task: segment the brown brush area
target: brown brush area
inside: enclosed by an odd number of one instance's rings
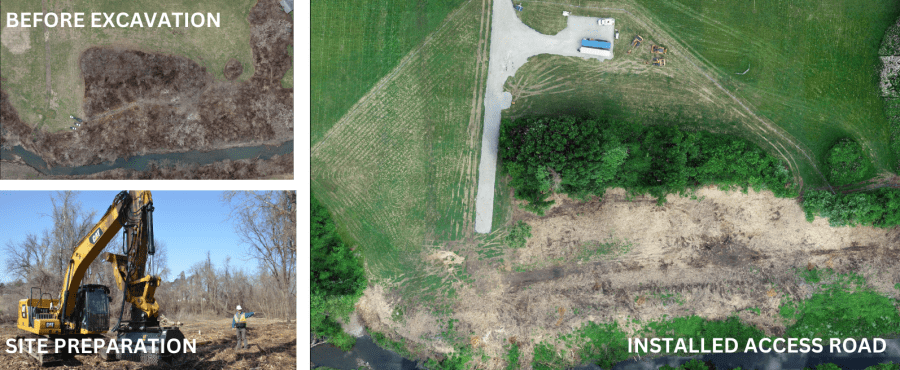
[[[186,57],[149,53],[112,47],[91,48],[82,53],[79,64],[85,84],[83,125],[76,130],[52,133],[36,132],[22,120],[9,102],[6,91],[0,97],[0,116],[3,120],[2,144],[9,146],[20,145],[43,158],[51,166],[82,166],[144,154],[182,152],[192,150],[208,150],[265,144],[274,145],[293,139],[293,90],[281,87],[280,80],[291,67],[291,59],[286,49],[293,43],[291,18],[282,11],[275,0],[261,0],[251,10],[248,20],[251,25],[250,39],[256,73],[246,82],[215,81],[211,72]],[[243,65],[230,63],[226,69],[235,77],[243,71]]]
[[[76,355],[74,359],[64,363],[48,364],[48,368],[56,368],[129,369],[286,369],[296,368],[296,322],[288,322],[272,319],[256,319],[249,326],[248,334],[250,346],[245,350],[235,350],[235,333],[230,329],[231,319],[209,319],[186,322],[180,329],[188,341],[196,339],[197,345],[197,353],[187,354],[175,363],[164,366],[143,366],[138,362],[124,361],[104,362],[94,355]],[[37,363],[24,355],[12,355],[4,353],[2,369],[33,369]],[[19,334],[14,322],[7,321],[0,323],[0,339],[3,343]]]

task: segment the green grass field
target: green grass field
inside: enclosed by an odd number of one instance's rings
[[[311,190],[334,215],[342,237],[359,245],[372,280],[389,279],[403,282],[404,289],[427,303],[426,297],[447,287],[447,277],[432,274],[423,258],[430,252],[428,246],[472,236],[474,227],[474,205],[481,121],[480,100],[486,76],[486,58],[478,59],[486,50],[483,41],[488,31],[489,9],[486,2],[470,0],[454,11],[429,42],[408,59],[400,70],[384,81],[382,86],[357,104],[311,150]],[[456,278],[465,279],[463,271]]]
[[[203,66],[219,80],[224,80],[223,70],[227,61],[233,57],[243,64],[244,72],[238,80],[245,80],[254,74],[252,51],[249,43],[250,27],[247,17],[255,0],[242,0],[231,2],[203,3],[181,0],[166,0],[158,1],[140,0],[125,2],[106,0],[69,0],[50,3],[46,12],[83,12],[128,13],[159,12],[220,13],[221,28],[90,28],[90,14],[85,15],[85,28],[46,28],[20,28],[14,31],[5,28],[5,18],[1,35],[15,31],[15,37],[4,36],[23,48],[22,42],[27,39],[30,47],[17,54],[12,52],[13,44],[0,46],[0,58],[3,62],[0,72],[5,80],[4,87],[10,94],[12,102],[25,122],[43,126],[45,130],[56,131],[71,126],[70,114],[84,117],[82,107],[84,84],[80,77],[79,57],[83,51],[92,46],[118,46],[152,52],[188,57]],[[3,4],[3,13],[42,12],[41,2],[18,0],[5,0]],[[47,89],[46,66],[49,64],[51,89]]]
[[[293,88],[293,83],[294,79],[293,78],[294,69],[293,62],[291,67],[285,74],[281,82],[282,87],[287,88]],[[293,51],[293,47],[288,47],[288,53],[292,58],[294,54]]]
[[[626,46],[636,32],[649,31],[629,28],[635,26],[627,14],[601,8],[622,8],[648,19],[653,29],[650,37],[669,37],[684,46],[684,50],[672,50],[666,70],[677,65],[679,55],[690,54],[702,63],[704,71],[714,77],[729,91],[746,102],[755,113],[779,126],[801,149],[787,147],[798,162],[808,161],[800,150],[811,157],[819,168],[823,168],[826,151],[842,137],[851,137],[861,142],[880,170],[893,170],[896,162],[895,154],[890,150],[890,129],[877,85],[880,63],[877,54],[885,30],[897,17],[900,4],[889,1],[858,3],[835,0],[801,2],[757,0],[738,3],[698,1],[638,0],[634,3],[569,0],[554,2],[562,5],[526,0],[520,17],[533,28],[546,33],[554,33],[564,28],[563,10],[586,16],[612,15],[622,19],[616,23],[622,34],[615,51],[618,58],[623,56],[621,46]],[[701,112],[710,108],[695,99],[678,112],[668,111],[679,125],[691,120],[715,130],[732,124],[717,116]],[[640,103],[653,105],[673,98],[672,94],[691,86],[675,86],[682,81],[662,79],[657,91],[642,98]],[[652,118],[628,98],[608,102],[613,105],[633,105],[622,110],[623,115]],[[626,76],[602,75],[613,89],[621,90],[639,82]],[[820,185],[824,182],[808,164],[797,163],[806,185]],[[571,83],[584,75],[573,75],[571,71],[561,70],[545,76]],[[554,103],[535,103],[546,105],[548,115]],[[587,70],[588,66],[575,66],[576,69]],[[742,134],[752,140],[753,133]],[[588,103],[588,97],[576,103]],[[749,73],[737,75],[749,68]]]
[[[448,14],[462,4],[463,0],[439,0],[417,1],[391,0],[367,0],[363,1],[319,1],[311,3],[311,101],[316,102],[311,108],[311,143],[317,143],[332,126],[380,80],[395,68],[405,56],[443,23]]]

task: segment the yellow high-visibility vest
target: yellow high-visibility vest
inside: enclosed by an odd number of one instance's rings
[[[246,327],[246,318],[245,313],[241,312],[243,313],[237,314],[235,314],[234,319],[238,328],[242,328]]]

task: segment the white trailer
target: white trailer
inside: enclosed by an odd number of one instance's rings
[[[581,47],[577,50],[582,53],[601,56],[603,57],[607,57],[611,58],[613,53],[609,50],[600,49],[587,47]]]

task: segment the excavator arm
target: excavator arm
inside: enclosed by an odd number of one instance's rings
[[[19,318],[16,326],[32,335],[77,338],[100,338],[109,328],[109,288],[103,285],[81,284],[89,266],[109,243],[118,231],[123,230],[124,255],[107,253],[105,259],[113,264],[117,286],[123,291],[122,314],[126,311],[125,304],[130,302],[129,319],[123,323],[121,314],[114,330],[119,332],[115,339],[124,350],[101,356],[105,361],[114,358],[135,361],[153,365],[180,355],[184,351],[164,352],[148,344],[143,349],[129,348],[132,343],[151,341],[159,344],[185,340],[178,327],[165,327],[160,325],[158,320],[159,306],[154,297],[155,291],[160,283],[160,277],[148,275],[147,257],[154,254],[152,215],[154,209],[150,191],[123,191],[116,196],[112,204],[101,219],[77,245],[68,265],[59,299],[44,298],[45,293],[37,292],[39,297],[19,300]],[[48,354],[34,352],[28,353],[42,364],[70,355],[66,351]]]
[[[89,266],[123,226],[121,218],[123,214],[121,197],[124,192],[119,194],[99,222],[94,226],[89,234],[83,238],[76,248],[69,262],[60,297],[62,297],[62,317],[67,318],[71,317],[76,307],[76,294],[80,285]]]
[[[147,275],[147,256],[155,254],[152,214],[154,210],[152,199],[150,192],[130,192],[131,201],[124,233],[125,255],[107,253],[104,258],[114,266],[114,275],[118,288],[124,292],[123,311],[125,302],[132,303],[132,321],[155,321],[158,316],[159,306],[154,297],[156,288],[160,285],[160,277]]]

